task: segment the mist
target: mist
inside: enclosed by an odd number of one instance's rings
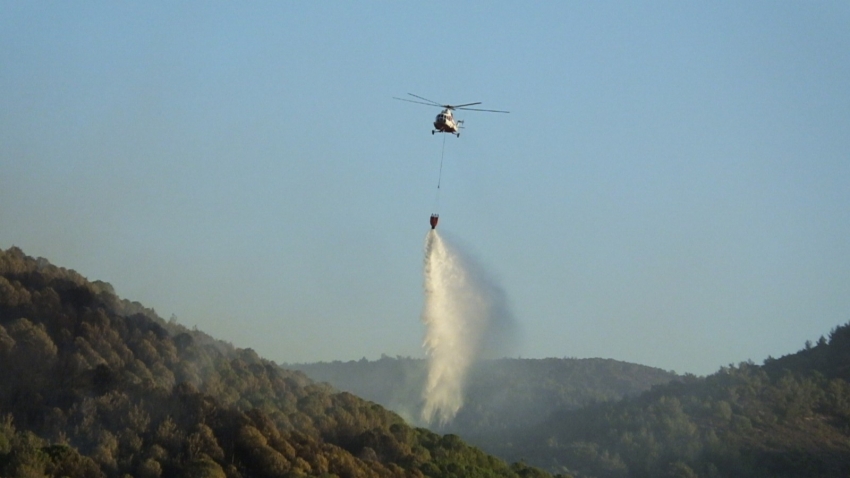
[[[506,353],[512,345],[515,330],[514,321],[506,296],[493,277],[467,252],[454,243],[448,243],[433,228],[425,238],[424,287],[425,300],[421,319],[426,327],[424,345],[428,358],[428,371],[421,417],[428,424],[438,423],[443,426],[451,421],[464,404],[464,386],[470,369],[477,360]]]

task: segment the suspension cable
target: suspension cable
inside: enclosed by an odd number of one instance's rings
[[[441,182],[444,155],[445,147],[446,137],[444,134],[441,151],[441,156],[439,169],[437,189],[436,193],[435,204],[435,212],[439,212]]]

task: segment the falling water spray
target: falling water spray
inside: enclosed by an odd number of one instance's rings
[[[503,292],[470,257],[455,246],[447,244],[434,228],[427,234],[425,246],[424,286],[425,298],[422,320],[426,326],[424,345],[428,356],[429,366],[422,413],[422,419],[427,423],[437,422],[442,426],[452,420],[463,405],[464,384],[471,367],[484,348],[493,351],[504,351],[505,338],[513,328],[513,321]]]

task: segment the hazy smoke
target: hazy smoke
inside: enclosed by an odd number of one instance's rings
[[[425,301],[422,319],[426,326],[425,347],[428,355],[429,366],[422,418],[427,424],[438,420],[441,426],[451,421],[463,405],[463,389],[468,370],[486,349],[493,355],[505,352],[506,339],[512,335],[514,323],[504,294],[491,278],[472,260],[469,254],[462,253],[456,246],[447,244],[435,230],[431,230],[426,237],[424,279]]]

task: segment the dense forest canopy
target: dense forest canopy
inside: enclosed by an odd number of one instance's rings
[[[648,390],[654,385],[666,383],[678,377],[675,373],[655,368],[608,359],[582,359],[570,358],[522,359],[505,358],[478,362],[471,370],[464,391],[464,404],[454,420],[442,426],[432,425],[437,431],[455,433],[476,444],[488,444],[493,433],[538,425],[549,417],[555,411],[578,408],[595,402],[616,400]],[[287,367],[305,372],[309,377],[375,402],[414,420],[421,416],[423,390],[427,374],[427,361],[422,359],[382,356],[380,360],[339,361],[304,364],[292,364]]]
[[[552,472],[591,477],[700,477],[849,476],[850,467],[850,324],[839,326],[815,343],[806,342],[804,349],[778,359],[768,358],[762,366],[749,362],[721,367],[718,372],[707,377],[681,376],[646,367],[607,360],[546,359],[542,360],[505,359],[486,362],[470,376],[466,405],[447,429],[505,460],[523,460]],[[424,372],[422,360],[384,357],[376,362],[358,361],[293,365],[311,376],[393,408],[415,401]]]
[[[0,254],[0,476],[135,477],[296,477],[300,476],[379,477],[421,476],[542,477],[548,474],[520,463],[509,465],[466,444],[455,435],[440,436],[422,428],[410,428],[399,416],[376,404],[313,382],[302,373],[286,370],[257,356],[251,349],[238,349],[199,332],[166,322],[141,305],[117,298],[110,284],[89,281],[77,273],[25,255],[20,249],[13,247]]]
[[[497,360],[494,375],[478,375],[470,385],[466,425],[490,432],[476,436],[476,443],[513,465],[466,444],[460,437],[410,426],[396,413],[263,359],[249,349],[241,349],[162,319],[144,306],[118,298],[109,284],[89,280],[74,272],[31,257],[14,247],[0,253],[0,476],[93,478],[182,476],[189,477],[543,477],[555,472],[564,476],[610,478],[643,477],[845,477],[850,475],[850,324],[842,325],[800,351],[759,365],[750,362],[727,366],[708,377],[655,375],[661,381],[639,395],[630,392],[646,381],[644,368],[611,361],[593,362],[595,385],[579,385],[578,362]],[[525,399],[517,398],[514,408],[493,408],[482,396],[519,393],[497,385],[510,380],[531,388]],[[380,366],[420,366],[415,360],[378,360]],[[546,384],[530,370],[549,370]],[[622,377],[618,386],[599,377]]]
[[[828,336],[794,354],[777,359],[768,358],[762,366],[749,362],[723,367],[716,373],[703,378],[686,376],[637,396],[617,402],[600,403],[577,410],[563,410],[550,416],[545,425],[528,429],[509,438],[495,437],[487,450],[506,458],[521,456],[533,464],[579,476],[613,477],[847,477],[850,472],[850,323],[835,328]]]

